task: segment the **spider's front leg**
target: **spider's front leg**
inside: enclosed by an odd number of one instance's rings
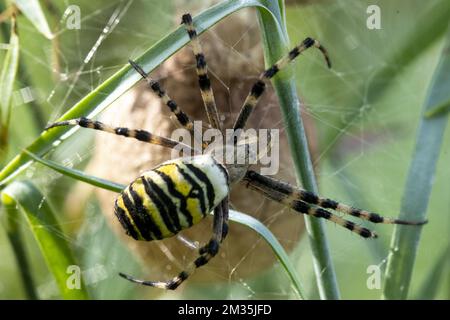
[[[130,59],[129,62],[132,67],[138,72],[145,81],[147,81],[149,87],[157,96],[170,110],[175,116],[180,124],[190,132],[193,134],[193,123],[190,119],[188,115],[179,107],[175,101],[170,98],[166,92],[162,87],[159,82],[149,77],[146,73],[137,63]]]
[[[251,114],[265,90],[265,81],[268,81],[284,68],[304,51],[312,47],[316,48],[321,51],[329,68],[331,68],[331,62],[327,50],[316,40],[308,37],[295,47],[285,56],[280,59],[273,65],[264,71],[252,87],[250,92],[247,97],[234,124],[233,129],[236,130],[244,128]]]
[[[198,81],[202,97],[208,118],[209,122],[212,126],[214,128],[221,130],[221,124],[210,80],[208,74],[208,69],[205,56],[202,49],[191,15],[189,13],[182,15],[182,23],[185,27],[192,44],[192,48],[196,61],[196,69],[198,77]]]
[[[177,146],[181,145],[188,150],[192,150],[190,146],[185,145],[177,141],[151,133],[147,131],[139,129],[133,129],[122,127],[113,127],[105,124],[99,121],[92,120],[84,117],[74,119],[58,122],[53,123],[47,126],[44,130],[49,130],[56,127],[65,126],[78,126],[82,127],[110,133],[117,135],[123,136],[129,138],[133,138],[138,140],[142,142],[158,145],[169,148],[173,148]]]

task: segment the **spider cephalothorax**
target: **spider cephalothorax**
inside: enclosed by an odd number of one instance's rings
[[[195,269],[204,265],[216,255],[228,232],[228,195],[233,185],[240,183],[272,200],[283,204],[299,213],[329,220],[365,238],[377,238],[376,233],[330,212],[333,210],[375,223],[420,225],[426,222],[413,222],[383,217],[378,214],[355,208],[330,199],[324,198],[286,183],[250,170],[250,158],[259,156],[262,150],[256,155],[250,152],[249,144],[244,143],[244,162],[234,162],[228,163],[215,157],[214,153],[222,150],[216,149],[206,154],[179,158],[167,161],[144,173],[125,188],[115,202],[115,213],[127,234],[137,240],[151,241],[170,237],[200,221],[214,210],[213,233],[208,243],[200,248],[198,258],[174,278],[166,281],[145,281],[120,273],[122,277],[140,284],[167,289],[176,289]],[[236,153],[239,147],[239,133],[243,128],[265,89],[265,83],[304,51],[312,47],[319,49],[324,56],[328,66],[331,66],[327,52],[318,41],[308,37],[272,66],[263,72],[250,91],[232,128],[236,135],[234,141],[226,141],[227,145],[221,148]],[[190,14],[184,14],[182,19],[192,44],[195,57],[199,86],[209,121],[212,127],[223,133],[207,70],[207,65]],[[102,123],[85,118],[80,118],[50,124],[47,129],[59,126],[74,125],[107,132],[174,149],[180,142],[141,130],[122,128],[115,128]],[[187,114],[167,95],[158,82],[148,77],[147,73],[136,63],[130,60],[130,64],[147,82],[149,86],[170,110],[185,129],[194,134],[193,123]],[[204,151],[209,145],[204,143],[201,150],[190,151]],[[271,148],[269,143],[265,151]]]

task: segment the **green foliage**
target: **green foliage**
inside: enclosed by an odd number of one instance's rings
[[[318,191],[311,164],[299,108],[297,91],[317,132],[318,155],[316,162],[321,194],[388,215],[396,216],[399,199],[403,196],[401,214],[421,219],[427,213],[430,222],[420,230],[408,227],[395,228],[392,247],[400,249],[387,254],[390,226],[376,226],[381,238],[374,242],[364,241],[331,226],[307,219],[310,247],[301,243],[289,259],[280,244],[291,239],[275,239],[259,221],[234,211],[231,218],[257,231],[274,250],[279,262],[268,275],[243,280],[261,289],[254,297],[263,297],[270,285],[281,283],[307,298],[339,298],[341,293],[344,298],[379,298],[382,291],[367,289],[367,265],[385,266],[385,259],[389,257],[383,298],[450,298],[442,285],[448,248],[447,194],[450,172],[446,164],[450,159],[445,147],[450,141],[450,134],[444,132],[448,108],[448,67],[443,61],[439,64],[430,83],[450,14],[450,3],[445,0],[421,1],[417,0],[379,1],[382,12],[382,30],[366,30],[365,11],[371,1],[321,1],[308,6],[298,5],[284,7],[282,0],[245,0],[241,1],[224,1],[199,13],[192,11],[200,33],[207,31],[224,18],[243,8],[257,7],[266,66],[286,53],[290,46],[308,36],[319,39],[330,52],[334,69],[328,70],[314,54],[305,53],[292,67],[275,78],[272,83],[278,97],[293,164],[284,170],[310,190]],[[109,35],[87,66],[82,62],[116,8],[116,2],[79,0],[76,4],[82,8],[82,31],[55,29],[66,7],[63,2],[16,1],[22,13],[18,16],[20,51],[17,36],[2,24],[3,43],[11,42],[13,50],[1,50],[2,122],[7,121],[9,153],[4,156],[9,162],[0,172],[5,228],[0,230],[0,244],[11,243],[12,254],[4,253],[6,264],[0,265],[0,271],[7,276],[0,287],[0,297],[24,298],[8,275],[18,275],[24,285],[26,298],[37,298],[45,271],[34,258],[42,255],[59,289],[61,298],[87,298],[87,292],[65,291],[66,267],[70,264],[93,266],[97,261],[109,265],[110,276],[96,286],[88,283],[91,298],[131,298],[142,292],[117,279],[121,261],[126,259],[127,267],[136,271],[141,269],[106,225],[97,231],[76,233],[84,242],[75,236],[63,204],[71,193],[72,180],[84,181],[116,192],[124,186],[84,174],[82,168],[67,168],[66,159],[84,167],[89,154],[89,132],[60,128],[37,135],[43,128],[42,119],[52,121],[99,114],[141,79],[126,63],[127,58],[136,59],[149,73],[185,45],[188,39],[181,27],[168,32],[175,14],[171,2],[151,1],[134,2],[114,32]],[[30,86],[40,95],[30,104],[11,109],[14,90]],[[211,286],[191,284],[188,291],[167,297],[211,297]],[[84,230],[94,229],[98,210],[90,200],[83,223]],[[239,285],[229,284],[230,296],[246,297]],[[50,177],[53,169],[75,179],[58,179]],[[80,247],[80,243],[93,248],[89,251]],[[432,190],[430,178],[437,179]],[[26,224],[22,227],[20,217],[25,217]],[[218,298],[228,298],[221,290]],[[99,257],[98,250],[109,252]],[[442,240],[436,241],[436,235],[442,235]]]
[[[16,21],[14,17],[12,17],[11,32],[9,42],[9,47],[4,60],[0,76],[0,163],[2,163],[3,159],[6,155],[6,149],[8,146],[8,140],[9,126],[11,114],[12,102],[12,95],[14,87],[14,83],[16,76],[18,67],[19,55],[19,39],[17,33]]]
[[[80,288],[71,288],[67,285],[68,277],[67,271],[69,266],[76,265],[69,244],[60,236],[63,232],[50,206],[41,193],[32,183],[24,181],[15,181],[2,191],[1,195],[4,206],[8,207],[21,206],[25,217],[45,259],[48,267],[55,279],[60,291],[61,296],[66,299],[86,299],[88,296],[84,285],[81,280]],[[13,212],[9,212],[9,216],[14,213],[16,217],[9,217],[18,219],[17,215],[17,211]]]
[[[27,298],[33,300],[37,299],[38,295],[36,291],[35,283],[32,277],[32,273],[26,253],[25,247],[20,228],[20,214],[18,206],[15,200],[3,192],[1,195],[1,201],[4,211],[4,218],[2,222],[13,250],[23,285]]]
[[[44,13],[40,4],[38,0],[14,0],[14,2],[20,10],[35,27],[39,32],[49,39],[53,39],[53,36]]]

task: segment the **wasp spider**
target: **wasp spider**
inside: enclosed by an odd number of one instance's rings
[[[413,222],[383,217],[378,214],[359,209],[325,198],[320,197],[308,191],[297,188],[289,184],[258,173],[249,169],[249,164],[227,164],[219,162],[212,154],[207,154],[167,161],[144,173],[124,189],[115,201],[115,214],[128,235],[137,240],[158,240],[173,236],[199,222],[214,210],[213,230],[211,240],[199,249],[199,256],[187,268],[172,279],[165,281],[143,281],[121,273],[122,277],[139,284],[166,289],[175,289],[198,268],[204,265],[218,253],[221,242],[225,239],[228,229],[228,195],[232,186],[238,182],[262,194],[269,199],[285,205],[299,213],[329,220],[365,238],[377,238],[376,233],[343,218],[326,209],[333,210],[375,223],[420,225],[425,222]],[[304,51],[312,47],[319,49],[325,58],[327,65],[332,67],[326,50],[318,41],[308,37],[272,66],[263,72],[250,91],[233,126],[234,133],[244,128],[248,119],[265,89],[265,83]],[[200,90],[209,121],[213,128],[222,129],[207,70],[207,64],[191,16],[185,13],[182,20],[190,39],[195,57]],[[78,126],[107,132],[170,148],[174,148],[179,142],[144,131],[119,127],[115,128],[86,118],[81,118],[50,124],[47,129],[59,126]],[[172,112],[183,127],[193,133],[193,122],[167,94],[157,81],[152,79],[134,62],[130,60],[130,64],[143,78],[154,92]],[[236,148],[236,136],[231,145]]]

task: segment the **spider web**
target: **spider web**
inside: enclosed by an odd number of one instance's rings
[[[415,0],[415,6],[406,1],[378,1],[382,16],[382,30],[369,30],[366,25],[368,2],[326,1],[306,5],[301,1],[290,1],[287,11],[287,26],[292,44],[310,35],[318,39],[328,48],[335,68],[327,70],[317,52],[307,52],[290,68],[296,77],[305,116],[304,120],[311,128],[314,161],[322,195],[390,216],[398,212],[421,106],[438,50],[436,45],[406,68],[400,63],[388,66],[400,71],[395,79],[382,79],[392,84],[376,100],[372,99],[371,84],[377,71],[389,64],[389,57],[396,49],[396,42],[407,34],[408,28],[413,26],[417,6],[425,8],[426,4]],[[60,18],[54,27],[61,39],[60,47],[52,49],[58,63],[48,64],[49,47],[37,52],[27,47],[20,49],[28,63],[35,64],[34,70],[47,70],[49,82],[35,82],[31,90],[34,100],[51,110],[49,122],[55,120],[77,101],[96,87],[125,64],[128,58],[137,56],[172,29],[174,24],[174,5],[165,1],[129,1],[97,1],[94,5],[82,0],[78,4],[81,8],[81,30],[69,30],[66,25],[67,19],[63,14],[69,3],[57,7]],[[254,277],[240,276],[241,262],[252,258],[252,248],[235,263],[223,265],[229,275],[219,284],[186,284],[186,289],[175,292],[165,293],[137,288],[117,277],[117,271],[139,274],[142,267],[132,254],[109,229],[96,201],[91,199],[86,205],[84,217],[61,217],[64,231],[77,230],[58,234],[74,247],[95,298],[125,298],[157,296],[167,298],[266,298],[283,299],[295,297],[289,280],[279,264],[262,272],[256,265]],[[367,266],[374,265],[384,267],[387,255],[388,240],[392,231],[392,226],[375,226],[382,239],[374,242],[363,240],[341,228],[328,223],[326,229],[331,244],[330,249],[344,296],[350,298],[374,298],[381,294],[380,290],[367,288]],[[54,151],[52,158],[67,166],[83,169],[95,151],[91,132],[81,131],[63,143]],[[67,179],[59,179],[61,175],[33,165],[26,172],[27,178],[33,179],[58,206],[64,208],[64,200],[73,186]],[[290,254],[309,297],[317,297],[310,249],[305,237],[300,241],[285,236],[278,239],[283,245],[295,241],[296,247]],[[247,28],[236,43],[227,43],[212,30],[207,33],[227,48],[230,60],[237,59],[254,72],[248,77],[254,77],[263,70],[247,54],[236,49],[259,27],[256,19],[249,19]],[[180,235],[177,239],[186,248],[183,252],[171,251],[162,243],[160,247],[172,263],[166,266],[168,273],[183,267],[194,258],[199,241]],[[37,259],[36,278],[42,297],[57,296],[56,288],[42,261]],[[293,219],[303,219],[286,208],[263,221],[269,228],[273,222],[286,214]],[[210,74],[229,92],[230,86],[216,66],[209,64]],[[280,167],[280,174],[294,178],[292,162],[283,162]],[[430,256],[436,256],[442,246],[429,246],[430,231],[423,236]],[[442,181],[450,181],[450,171],[446,168],[435,183],[445,186]],[[211,5],[202,1],[192,6],[194,15]],[[276,103],[264,105],[268,117],[279,110]],[[1,281],[0,296],[5,296],[10,282]],[[430,204],[436,211],[449,204],[436,201]],[[19,100],[15,110],[27,108],[30,104]],[[425,270],[423,257],[419,255],[418,272]],[[255,205],[256,217],[265,207],[266,203]],[[233,243],[225,242],[221,250],[224,255]],[[24,25],[25,33],[36,34],[32,26]],[[208,265],[196,272],[215,273]],[[272,127],[280,127],[284,136],[283,124],[276,122]],[[11,268],[3,259],[0,268]],[[240,106],[230,105],[235,114]],[[177,76],[173,73],[159,78]],[[20,146],[27,145],[18,138]],[[253,246],[261,245],[261,238]],[[31,245],[31,252],[39,251]]]

